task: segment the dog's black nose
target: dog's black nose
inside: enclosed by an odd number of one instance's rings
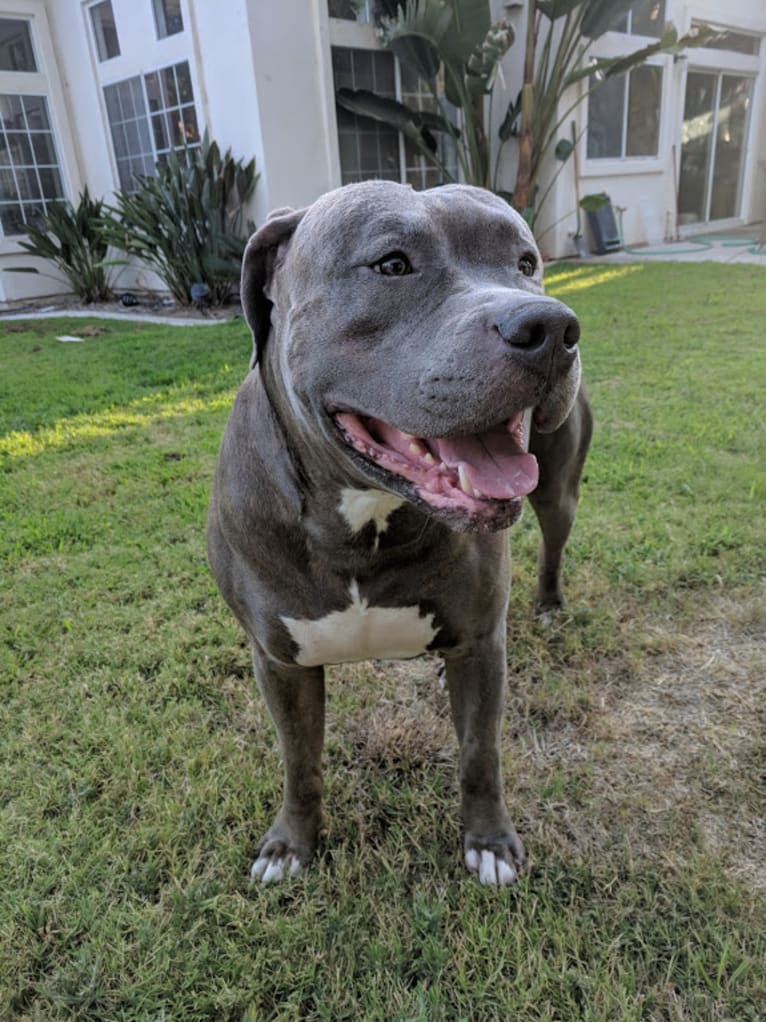
[[[503,340],[513,348],[534,357],[549,357],[555,353],[574,353],[580,337],[580,327],[576,315],[563,303],[550,299],[536,301],[530,301],[497,318],[494,325]]]

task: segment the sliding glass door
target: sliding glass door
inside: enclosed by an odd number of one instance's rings
[[[701,223],[738,217],[741,212],[741,193],[753,84],[752,77],[718,72],[690,71],[687,76],[679,180],[679,208],[681,223]]]

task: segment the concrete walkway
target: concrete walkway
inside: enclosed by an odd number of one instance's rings
[[[242,317],[234,314],[227,318],[194,316],[190,315],[166,316],[131,311],[127,309],[123,312],[96,310],[69,309],[65,308],[54,310],[45,307],[39,311],[29,311],[17,313],[0,312],[0,330],[4,321],[72,318],[117,320],[149,323],[174,326],[211,326],[220,325]]]

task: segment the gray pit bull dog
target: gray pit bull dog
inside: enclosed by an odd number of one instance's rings
[[[370,658],[399,659],[431,652],[442,656],[459,747],[465,866],[485,884],[513,883],[525,855],[503,799],[499,741],[506,675],[506,612],[511,578],[506,528],[516,521],[528,494],[543,530],[537,603],[540,610],[560,605],[559,560],[573,521],[591,425],[589,408],[580,387],[579,324],[571,309],[543,294],[540,256],[527,225],[502,199],[474,187],[451,185],[419,193],[399,184],[379,181],[345,186],[322,197],[305,211],[278,210],[249,241],[243,263],[241,300],[256,344],[252,365],[236,399],[222,442],[207,523],[209,556],[216,583],[252,642],[255,675],[278,731],[285,772],[283,806],[259,845],[251,874],[267,882],[296,873],[312,858],[321,826],[324,665]]]

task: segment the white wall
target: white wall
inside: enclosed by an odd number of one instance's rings
[[[263,186],[259,200],[259,220],[268,209],[283,206],[301,207],[337,185],[340,179],[332,86],[326,0],[247,0],[258,115],[264,154],[262,160]]]

